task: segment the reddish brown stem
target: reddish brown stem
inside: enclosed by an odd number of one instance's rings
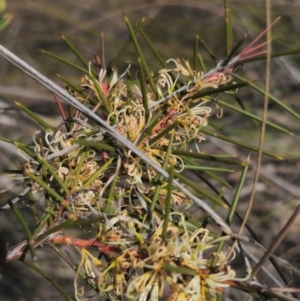
[[[32,240],[30,243],[34,249],[45,245],[48,243],[58,244],[71,245],[76,246],[80,248],[96,248],[100,252],[109,255],[117,255],[122,251],[118,247],[107,245],[99,242],[94,239],[80,239],[74,238],[68,235],[63,235],[61,231],[53,233],[48,236],[40,242],[36,243]],[[0,265],[4,265],[4,264],[18,260],[26,255],[28,248],[28,243],[25,239],[25,241],[11,247],[4,252],[0,254]]]
[[[70,236],[66,235],[62,235],[64,236],[58,236],[53,238],[52,243],[55,244],[60,244],[71,245],[76,246],[80,248],[96,248],[102,253],[109,255],[114,255],[119,254],[121,250],[118,247],[106,245],[99,242],[94,239],[82,239],[74,238]]]

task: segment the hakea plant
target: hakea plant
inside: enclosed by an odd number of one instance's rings
[[[124,215],[112,218],[108,233],[101,236],[101,241],[106,241],[113,236],[115,244],[123,245],[124,251],[113,257],[104,267],[103,262],[84,249],[82,251],[82,258],[77,271],[83,270],[89,277],[89,281],[98,288],[101,293],[117,299],[125,293],[130,300],[157,300],[164,297],[168,300],[206,300],[211,298],[235,281],[247,281],[250,276],[250,269],[245,278],[236,278],[236,272],[228,266],[229,260],[223,252],[213,252],[218,242],[230,237],[215,238],[204,228],[188,230],[183,214],[177,213],[171,214],[171,219],[177,215],[180,221],[180,227],[171,224],[167,225],[167,236],[163,238],[164,226],[162,221],[150,235],[147,224],[139,225],[145,229],[138,233],[134,225],[138,223],[133,219],[125,218],[126,212]],[[75,282],[76,292],[78,301],[83,291],[78,288],[76,276]],[[185,273],[179,267],[186,268]]]
[[[198,165],[189,146],[191,141],[201,142],[204,138],[203,129],[208,123],[211,112],[211,92],[231,90],[238,86],[233,81],[233,75],[243,61],[264,53],[265,42],[256,46],[252,43],[239,54],[221,62],[213,69],[208,72],[194,70],[187,60],[170,59],[155,77],[148,77],[144,63],[139,60],[140,74],[139,82],[132,83],[130,76],[130,64],[124,74],[119,77],[115,68],[104,69],[98,56],[94,57],[93,64],[87,63],[65,37],[65,41],[85,65],[84,74],[79,87],[64,79],[69,94],[97,114],[121,136],[130,142],[155,163],[169,173],[169,180],[163,177],[152,164],[146,162],[129,148],[115,139],[105,127],[98,125],[70,105],[67,115],[56,97],[64,121],[56,130],[21,106],[27,112],[42,124],[46,129],[43,135],[39,132],[33,136],[34,146],[28,146],[14,141],[26,160],[22,170],[26,188],[22,195],[28,193],[34,203],[31,193],[44,196],[45,215],[36,221],[37,225],[33,235],[22,222],[28,235],[28,240],[10,248],[0,255],[1,265],[24,257],[29,249],[34,256],[34,249],[48,243],[76,246],[81,254],[81,262],[71,265],[76,271],[74,284],[76,300],[87,300],[82,280],[106,300],[137,300],[142,301],[159,299],[193,301],[213,300],[222,293],[223,289],[230,286],[238,287],[237,283],[244,283],[251,278],[251,268],[240,246],[231,252],[222,250],[223,243],[231,239],[232,235],[219,235],[206,229],[207,219],[202,223],[193,219],[186,209],[193,203],[191,198],[178,187],[173,179],[177,178],[218,205],[225,206],[222,200],[192,185],[182,174],[188,164]],[[65,233],[66,228],[94,224],[98,228],[96,237],[85,239],[76,238]],[[244,277],[238,277],[229,264],[238,252],[245,259]],[[9,203],[14,210],[18,211],[14,201]],[[235,164],[246,165],[236,160],[231,160]],[[132,41],[136,44],[135,35],[131,35]],[[66,299],[72,299],[64,292]]]

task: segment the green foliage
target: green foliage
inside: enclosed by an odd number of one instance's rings
[[[13,16],[12,15],[7,13],[5,14],[2,13],[6,10],[7,4],[5,0],[0,0],[0,14],[2,14],[0,21],[0,30],[2,30],[6,28],[11,22],[13,18]]]

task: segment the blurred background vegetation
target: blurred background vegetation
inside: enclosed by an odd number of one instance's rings
[[[62,84],[55,74],[61,74],[79,84],[81,75],[75,71],[41,53],[39,49],[47,50],[72,61],[75,57],[61,40],[59,33],[65,35],[90,61],[95,52],[101,53],[101,33],[104,32],[106,63],[113,59],[128,36],[123,16],[123,12],[133,21],[138,22],[143,16],[148,15],[143,28],[164,58],[192,58],[194,37],[197,33],[209,46],[218,60],[225,58],[225,33],[223,0],[191,0],[180,1],[174,0],[121,1],[113,0],[63,0],[57,1],[9,0],[6,11],[13,15],[13,21],[5,30],[0,32],[0,43],[55,82]],[[283,125],[294,133],[294,137],[268,130],[265,143],[265,148],[283,157],[283,162],[263,156],[260,181],[257,188],[256,200],[249,221],[267,247],[285,223],[299,203],[300,188],[299,163],[299,122],[269,102],[269,120]],[[49,92],[0,57],[0,111],[0,135],[29,143],[38,126],[16,108],[13,101],[17,101],[27,106],[53,125],[58,125],[60,119],[53,97]],[[51,285],[20,262],[16,262],[0,268],[0,300],[60,300],[61,296],[53,289]],[[272,59],[271,70],[271,93],[296,111],[300,112],[300,54]],[[300,26],[300,3],[296,0],[273,0],[272,5],[272,20],[281,15],[281,21],[272,29],[273,43],[273,51],[299,48]],[[235,45],[246,33],[248,42],[265,28],[265,2],[260,0],[228,0],[234,29],[233,40]],[[221,126],[224,133],[230,133],[232,137],[242,137],[252,144],[257,144],[259,132],[248,120],[226,109],[223,118],[214,120]],[[300,219],[298,219],[275,254],[289,261],[295,268],[294,286],[300,286],[300,239],[299,235]],[[43,268],[47,268],[49,273],[72,294],[74,273],[67,268],[64,263],[55,261],[57,257],[49,251],[46,257],[41,255],[39,263]],[[25,236],[10,211],[0,212],[0,237],[1,249],[20,242]],[[235,154],[244,160],[249,154],[228,143],[207,137],[207,140],[201,143],[201,149],[206,153],[215,152]],[[14,148],[10,145],[0,142],[0,169],[19,169],[20,159]],[[255,81],[260,87],[264,88],[265,66],[264,60],[245,65],[240,73]],[[250,89],[246,88],[240,93],[248,109],[260,116],[263,106],[263,97]],[[251,156],[253,167],[249,173],[238,210],[243,215],[251,192],[256,154],[254,152]],[[159,67],[150,50],[145,47],[145,58],[156,73]],[[13,184],[1,172],[0,177],[0,190],[6,189]],[[135,52],[133,46],[128,49],[126,59],[136,66]],[[226,180],[235,187],[239,174],[233,173],[226,176]],[[214,66],[203,48],[201,54],[205,61],[207,69]],[[15,189],[13,194],[7,193],[0,196],[0,206],[16,193]],[[225,195],[230,200],[234,190],[226,189]],[[125,58],[118,68],[120,73],[125,69]]]

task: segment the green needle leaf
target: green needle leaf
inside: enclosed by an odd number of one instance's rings
[[[98,142],[90,141],[82,139],[75,139],[71,141],[75,144],[79,144],[79,145],[91,147],[100,150],[104,150],[108,151],[115,152],[115,148],[107,144],[102,142]]]
[[[180,275],[187,275],[194,276],[198,273],[196,271],[189,268],[188,268],[177,266],[170,265],[164,264],[164,269],[177,273]]]
[[[144,69],[144,67],[141,61],[141,58],[138,58],[138,63],[140,74],[139,78],[140,80],[141,89],[143,104],[145,111],[146,122],[148,122],[149,115],[150,113],[148,103],[147,91],[145,74]]]
[[[253,146],[245,143],[239,140],[233,138],[227,137],[223,135],[216,133],[212,132],[202,128],[201,131],[201,132],[214,137],[231,143],[242,147],[253,151],[258,152],[258,147]],[[283,160],[283,158],[277,155],[265,150],[264,149],[262,153],[268,156],[281,160]]]
[[[61,38],[81,62],[86,69],[88,70],[90,69],[90,65],[89,63],[82,55],[78,50],[65,36],[61,34]],[[97,74],[95,70],[92,70],[94,76],[97,76]]]
[[[177,155],[182,155],[187,157],[194,158],[202,159],[210,161],[222,163],[235,165],[244,166],[245,164],[244,162],[239,160],[235,158],[230,158],[221,156],[217,156],[213,155],[200,153],[199,152],[185,151],[176,149],[172,149],[172,154]],[[165,148],[159,148],[157,147],[153,149],[161,150],[165,151]]]
[[[123,55],[127,49],[132,40],[131,36],[129,35],[128,39],[126,41],[115,58],[112,62],[111,67],[112,65],[112,68],[116,67],[120,60]],[[140,31],[141,27],[142,29],[142,24],[143,24],[146,18],[144,18],[146,17],[142,18],[135,28],[134,31],[135,34]]]
[[[250,157],[249,156],[244,167],[235,192],[231,205],[226,221],[227,221],[229,225],[232,223],[232,220],[236,211],[237,206],[240,199],[240,195],[242,190],[248,169],[249,165],[249,161]]]
[[[202,166],[186,165],[181,166],[184,167],[185,170],[194,170],[209,171],[226,172],[232,172],[235,170],[224,168],[214,167],[206,166]]]
[[[20,223],[25,233],[29,241],[31,238],[31,233],[27,224],[24,218],[21,213],[18,209],[16,205],[10,200],[8,200],[8,203],[12,210],[15,215]]]
[[[105,96],[103,92],[101,87],[100,87],[99,83],[95,77],[94,77],[92,73],[89,73],[90,78],[93,82],[94,86],[96,89],[98,95],[100,99],[101,100],[107,114],[109,114],[111,113],[111,109]]]
[[[212,101],[219,104],[232,110],[248,117],[252,120],[256,120],[257,121],[262,122],[262,119],[259,117],[245,110],[232,105],[219,99],[211,98]],[[268,121],[266,121],[266,124],[272,128],[290,135],[293,135],[293,133],[286,129],[278,125]]]
[[[202,97],[211,95],[221,93],[227,91],[232,91],[246,86],[250,85],[250,82],[244,82],[240,83],[227,85],[222,86],[216,89],[206,89],[196,94],[191,97],[193,99],[201,98]]]
[[[233,49],[228,56],[224,61],[222,64],[222,66],[227,66],[230,61],[237,53],[243,43],[244,43],[246,36],[245,34],[244,36],[237,44]]]
[[[35,241],[37,243],[41,242],[42,240],[46,238],[50,235],[56,232],[69,228],[74,225],[75,220],[69,219],[48,230],[43,234],[38,237]]]
[[[270,100],[274,101],[277,105],[287,112],[289,113],[296,118],[300,120],[300,115],[290,108],[281,102],[280,100],[273,96],[269,94],[268,96]],[[248,81],[242,77],[237,75],[238,74],[233,74],[234,77],[246,83],[247,82],[250,87],[251,87],[258,92],[263,95],[265,95],[265,91],[264,90],[253,83]]]
[[[185,184],[192,188],[203,196],[208,198],[208,199],[224,208],[226,208],[228,207],[222,200],[208,192],[204,189],[199,186],[199,184],[191,180],[179,173],[175,172],[175,177],[177,178]]]
[[[19,102],[15,102],[16,106],[26,113],[28,115],[34,120],[42,126],[43,128],[51,130],[53,133],[55,129],[55,128],[51,126],[41,118],[39,117],[33,112],[25,106],[24,106],[20,103]]]
[[[167,238],[167,232],[169,221],[169,217],[171,210],[171,203],[173,187],[174,171],[174,167],[173,164],[169,170],[169,179],[167,196],[166,201],[164,217],[163,229],[162,232],[162,238],[165,239]]]
[[[218,62],[218,60],[217,59],[211,50],[208,46],[200,37],[199,35],[198,38],[200,43],[204,48],[206,52],[207,52],[211,59],[215,64],[216,66]]]
[[[75,91],[84,97],[88,96],[86,95],[88,94],[84,92],[81,87],[75,84],[70,81],[65,77],[59,74],[57,74],[57,77],[61,79],[66,85],[66,86],[71,88],[71,89]]]
[[[198,60],[199,44],[199,37],[200,36],[196,35],[194,41],[193,58],[193,70],[198,70],[198,65],[199,61]]]
[[[107,169],[112,163],[114,159],[115,158],[111,158],[94,173],[85,183],[83,183],[82,189],[85,189],[94,181],[105,171],[107,170]]]
[[[24,258],[25,259],[22,259],[23,262],[32,269],[34,270],[50,282],[61,294],[67,301],[72,301],[73,299],[55,280],[48,274],[43,270],[36,265],[34,264],[30,261]]]
[[[57,182],[62,189],[63,189],[66,196],[69,194],[69,190],[68,189],[65,185],[63,181],[61,179],[58,174],[47,161],[47,160],[43,158],[38,158],[37,156],[37,160],[41,165],[45,166],[50,173]]]
[[[72,62],[68,61],[65,59],[55,54],[48,51],[42,50],[39,51],[61,62],[81,72],[81,73],[88,74],[88,68],[85,69]]]
[[[231,47],[232,47],[232,28],[230,12],[228,6],[227,0],[224,0],[224,4],[225,22],[225,28],[226,46],[226,52],[227,56],[229,55]]]
[[[137,53],[143,65],[147,79],[148,80],[152,90],[156,97],[157,99],[158,97],[158,95],[155,83],[154,82],[152,76],[150,72],[147,64],[144,58],[143,52],[142,51],[137,40],[136,35],[136,34],[133,29],[128,18],[125,16],[124,16],[127,27],[130,34],[130,36],[135,47]]]
[[[156,205],[159,194],[161,187],[161,183],[163,179],[164,178],[160,175],[159,175],[157,180],[155,180],[156,184],[156,186],[154,194],[151,201],[152,201],[151,203],[150,210],[153,211]],[[166,170],[168,165],[168,161],[170,156],[172,152],[172,149],[174,137],[174,131],[172,131],[170,138],[170,142],[168,146],[162,168]]]
[[[202,171],[204,172],[204,173],[221,183],[223,185],[229,188],[231,188],[231,186],[222,178],[217,176],[213,173],[206,169]],[[182,157],[183,160],[192,166],[199,166],[199,162],[195,162],[195,161],[187,157]],[[225,169],[226,168],[221,168],[222,170],[219,171],[225,170],[227,171],[235,171],[233,170]],[[185,169],[189,169],[186,166],[185,164]]]
[[[50,188],[48,183],[43,181],[42,179],[37,176],[34,175],[34,174],[27,172],[26,175],[27,176],[37,183],[42,187],[43,187],[46,192],[52,197],[58,201],[61,202],[63,202],[63,197],[57,194],[56,191],[51,188]]]
[[[143,28],[140,28],[140,31],[139,31],[141,35],[153,53],[154,55],[160,63],[163,68],[167,68],[167,63],[166,65],[165,59],[164,61],[154,45],[152,43],[144,31]]]
[[[8,203],[16,217],[20,223],[23,229],[26,234],[28,241],[30,241],[31,237],[31,233],[27,224],[27,223],[21,213],[18,209],[16,205],[10,200],[8,200]],[[30,243],[27,244],[27,245],[30,251],[31,255],[34,260],[36,260],[36,258],[35,254],[34,249]]]
[[[163,130],[157,135],[149,141],[149,145],[151,146],[152,145],[156,142],[161,138],[168,134],[169,132],[178,126],[179,122],[180,121],[175,121],[174,123],[167,127]]]

